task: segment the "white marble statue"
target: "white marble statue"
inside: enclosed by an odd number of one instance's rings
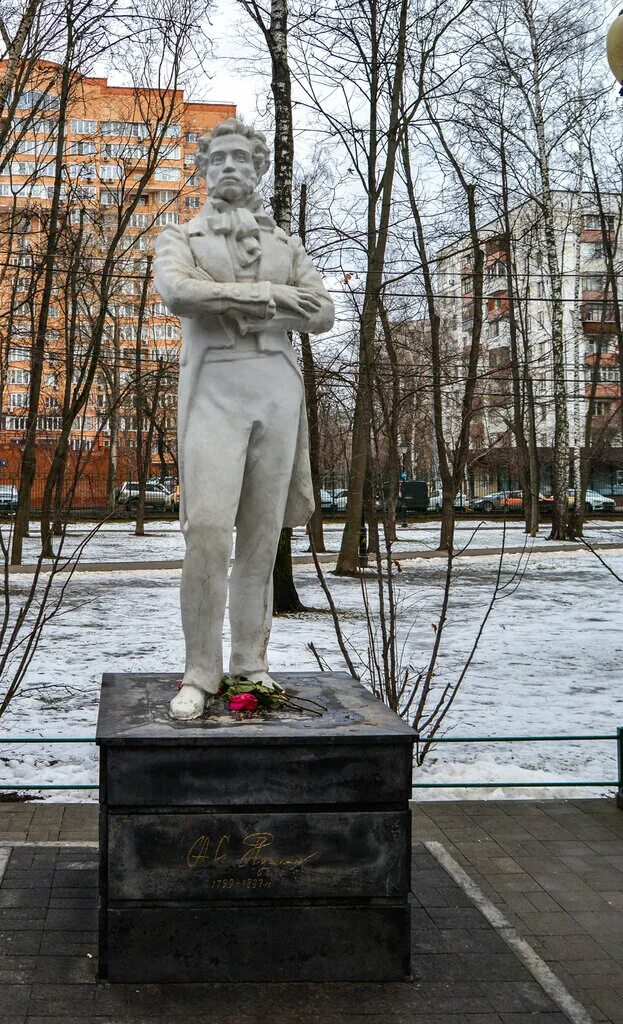
[[[270,163],[265,136],[231,118],[201,138],[197,158],[198,173],[207,178],[209,197],[203,209],[187,224],[165,227],[156,241],[155,284],[169,311],[181,318],[183,340],[179,376],[178,451],[180,474],[180,519],[186,546],[181,589],[182,620],[186,647],[186,664],[182,687],[171,703],[171,715],[178,720],[191,720],[203,714],[207,695],[217,692],[223,675],[222,634],[234,526],[236,530],[235,560],[228,589],[232,647],[228,673],[272,686],[266,655],[272,620],[272,574],[281,527],[306,524],[313,510],[303,383],[287,331],[322,333],[333,327],[334,306],[298,237],[287,235],[263,208],[254,190]]]

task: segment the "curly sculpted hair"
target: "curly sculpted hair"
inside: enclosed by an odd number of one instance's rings
[[[224,136],[238,135],[251,141],[253,148],[253,162],[259,179],[265,174],[270,166],[270,154],[265,135],[245,125],[236,118],[229,118],[204,135],[199,140],[199,147],[196,154],[196,161],[197,173],[202,177],[206,177],[208,155],[213,141]]]

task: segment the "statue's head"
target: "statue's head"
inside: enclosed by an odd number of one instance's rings
[[[252,193],[270,165],[270,156],[265,136],[231,117],[200,138],[196,159],[198,174],[206,179],[210,195],[231,202],[241,201]]]

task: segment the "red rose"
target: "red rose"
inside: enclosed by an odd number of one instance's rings
[[[258,701],[254,694],[246,692],[232,697],[229,702],[229,710],[236,712],[255,712],[258,707]]]

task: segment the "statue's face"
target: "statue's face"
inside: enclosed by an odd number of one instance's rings
[[[252,193],[259,179],[253,161],[253,147],[251,141],[242,136],[231,135],[216,138],[210,145],[207,162],[206,179],[210,195],[231,202],[239,201]]]

